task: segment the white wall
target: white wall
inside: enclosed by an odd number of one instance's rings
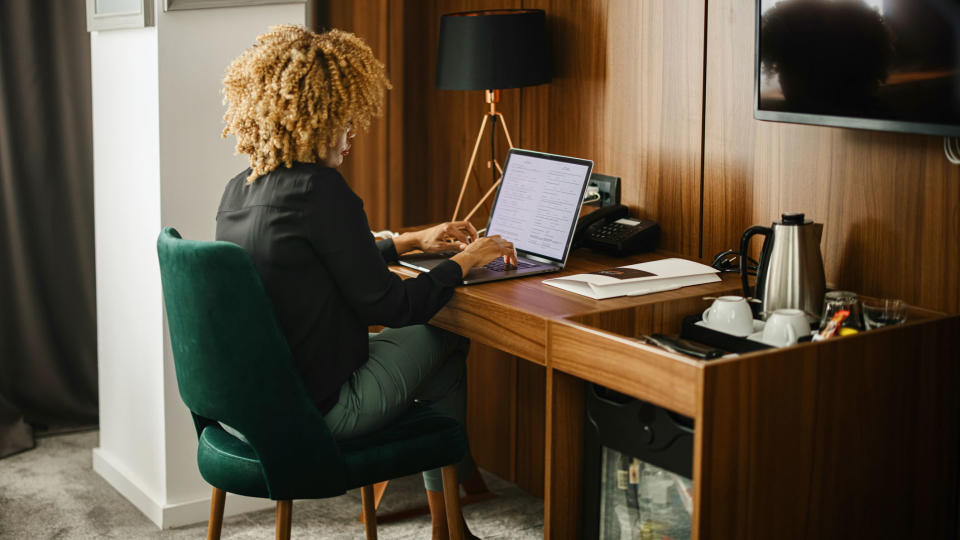
[[[159,273],[155,260],[155,242],[160,216],[160,193],[157,92],[157,33],[155,28],[92,33],[91,38],[92,95],[93,99],[95,240],[100,409],[100,457],[110,462],[148,497],[161,499],[165,489],[163,470],[163,418],[157,414],[164,407],[161,382],[163,375],[163,316],[159,301]]]
[[[91,33],[94,114],[95,206],[100,394],[100,447],[94,450],[94,468],[161,528],[206,520],[211,488],[200,478],[196,463],[196,436],[189,414],[179,398],[165,322],[155,244],[157,236],[163,226],[175,226],[185,238],[213,240],[216,211],[225,182],[247,166],[246,157],[233,155],[234,140],[221,138],[223,112],[221,82],[226,65],[274,23],[304,23],[304,4],[293,4],[165,12],[157,1],[156,27]],[[270,506],[270,501],[229,497],[226,514]]]

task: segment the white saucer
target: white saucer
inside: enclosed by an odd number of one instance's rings
[[[764,332],[760,331],[759,332],[753,333],[746,337],[748,340],[763,344],[772,347],[778,348],[785,346],[780,344],[772,343],[765,342],[762,337]]]
[[[752,332],[745,334],[735,334],[724,331],[713,327],[707,324],[703,321],[697,321],[695,324],[702,327],[718,332],[737,337],[747,337],[758,333],[762,333],[764,326],[764,321],[753,319],[753,328]]]
[[[762,337],[763,332],[761,331],[750,334],[746,339],[756,342],[773,347],[778,348],[789,346],[777,343],[772,343],[764,341]],[[812,330],[811,335],[815,333]]]

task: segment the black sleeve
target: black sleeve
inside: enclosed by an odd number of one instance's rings
[[[393,239],[382,239],[376,241],[376,245],[384,261],[388,263],[393,263],[398,261],[399,255],[396,249]]]
[[[308,205],[304,212],[304,224],[311,243],[333,278],[346,303],[352,307],[365,324],[398,327],[427,322],[451,297],[454,287],[462,281],[461,267],[453,261],[447,261],[428,272],[406,281],[389,271],[385,262],[386,258],[371,234],[361,201],[335,170],[328,169],[311,180]]]

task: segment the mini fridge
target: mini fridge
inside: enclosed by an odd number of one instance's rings
[[[693,443],[693,420],[649,403],[629,397],[598,385],[588,384],[585,408],[583,526],[584,537],[608,540],[630,539],[657,540],[682,540],[690,537],[693,503],[692,483]]]

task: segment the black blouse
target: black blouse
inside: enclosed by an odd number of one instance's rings
[[[216,239],[236,243],[249,251],[262,279],[308,392],[324,415],[338,399],[339,388],[368,357],[368,325],[399,327],[427,322],[450,298],[454,288],[462,279],[461,267],[451,260],[414,279],[403,280],[386,268],[398,256],[392,240],[373,241],[361,199],[354,193],[337,170],[314,164],[297,163],[291,168],[279,168],[247,184],[248,169],[228,182],[217,215]]]

